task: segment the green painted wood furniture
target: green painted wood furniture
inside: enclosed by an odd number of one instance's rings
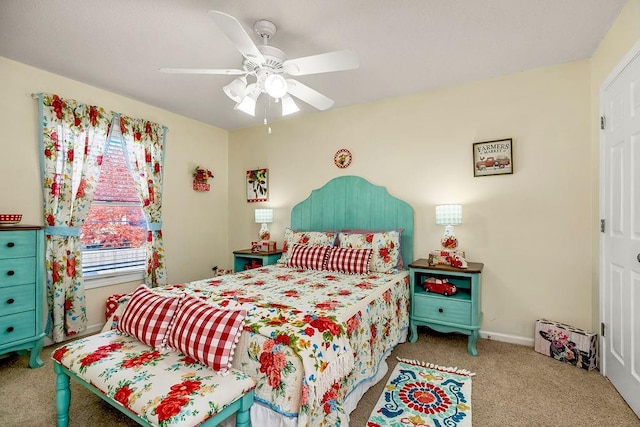
[[[275,264],[280,258],[282,254],[282,250],[278,250],[269,252],[263,251],[253,252],[249,249],[245,249],[241,250],[237,250],[233,252],[234,256],[234,272],[243,271],[246,265],[252,261],[256,262],[261,266],[265,266]]]
[[[142,426],[171,427],[196,425],[209,427],[218,425],[235,414],[235,427],[250,427],[250,409],[254,400],[255,380],[242,372],[231,368],[224,376],[172,349],[156,350],[132,337],[112,331],[108,331],[69,342],[58,348],[52,354],[53,369],[56,374],[56,393],[57,427],[69,426],[69,410],[71,399],[70,379],[92,392]]]
[[[70,378],[72,378],[108,403],[142,426],[151,427],[155,426],[132,413],[99,390],[56,362],[54,362],[53,367],[56,377],[56,396],[57,418],[57,427],[67,427],[69,424],[69,416],[68,412],[71,398],[70,383]],[[252,390],[239,398],[215,415],[199,425],[202,427],[211,427],[216,426],[235,413],[236,415],[235,427],[251,427],[249,410],[253,403],[254,397],[254,390]]]
[[[409,264],[410,278],[410,296],[411,300],[410,319],[410,342],[414,343],[417,339],[417,326],[423,325],[440,332],[446,333],[455,332],[468,335],[468,353],[474,356],[478,354],[476,345],[482,321],[481,303],[482,263],[469,262],[466,270],[443,265],[429,265],[428,259],[419,259]],[[457,286],[458,291],[455,295],[447,296],[430,292],[424,290],[423,283],[426,278],[446,279]]]
[[[44,251],[44,238],[42,226],[0,226],[0,354],[16,351],[22,353],[30,350],[29,367],[34,368],[41,367],[43,363],[40,357],[45,334],[43,330],[43,311],[44,303],[43,299],[44,265],[43,261]]]
[[[349,229],[386,230],[402,228],[401,241],[401,251],[405,266],[407,262],[413,259],[414,225],[413,208],[407,203],[389,194],[386,188],[372,184],[363,178],[355,176],[343,176],[332,179],[322,187],[313,191],[308,198],[294,206],[291,213],[291,229],[305,231],[338,230]]]

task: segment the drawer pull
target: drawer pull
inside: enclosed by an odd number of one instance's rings
[[[11,298],[7,300],[7,304],[12,304],[16,301],[12,298]]]
[[[15,243],[13,242],[9,242],[8,244],[7,242],[7,247],[8,247],[10,248],[15,246]]]
[[[444,309],[443,311],[443,308],[439,308],[438,311],[439,313],[443,313]]]
[[[13,331],[14,329],[14,327],[12,326],[9,327],[5,330],[9,333]]]
[[[12,276],[16,273],[12,270],[9,270],[7,273],[8,276]]]

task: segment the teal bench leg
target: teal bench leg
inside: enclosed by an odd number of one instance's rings
[[[249,411],[253,403],[254,397],[254,391],[252,390],[241,398],[240,407],[236,415],[236,427],[250,427],[250,413]]]
[[[69,422],[69,416],[68,412],[70,403],[71,392],[69,387],[70,379],[61,368],[59,364],[54,362],[53,367],[54,371],[57,375],[56,386],[56,397],[57,419],[57,427],[67,427]]]
[[[58,427],[67,427],[69,424],[69,404],[71,401],[71,391],[69,388],[69,377],[55,361],[53,364],[53,371],[57,374],[56,383],[56,407],[58,414]]]

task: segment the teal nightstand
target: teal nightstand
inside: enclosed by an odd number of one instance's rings
[[[483,267],[482,263],[469,262],[467,269],[462,269],[441,265],[430,266],[427,259],[419,259],[409,264],[410,278],[410,297],[411,301],[410,318],[410,342],[414,343],[417,339],[417,326],[422,325],[443,333],[457,332],[468,335],[468,353],[474,356],[478,354],[476,346],[482,321],[481,301],[481,275]],[[457,286],[457,294],[450,296],[446,296],[439,294],[425,291],[423,285],[424,280],[430,277],[441,279],[445,279]]]
[[[263,251],[257,252],[253,252],[249,249],[242,250],[237,250],[233,252],[234,256],[234,272],[243,271],[246,265],[251,263],[251,261],[255,261],[260,266],[267,266],[276,263],[281,256],[282,252],[283,251],[279,250],[269,252]]]

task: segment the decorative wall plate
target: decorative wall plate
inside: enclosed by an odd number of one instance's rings
[[[346,168],[350,165],[352,160],[352,156],[351,152],[347,149],[344,149],[344,148],[337,151],[334,156],[334,161],[335,165],[339,168]]]

